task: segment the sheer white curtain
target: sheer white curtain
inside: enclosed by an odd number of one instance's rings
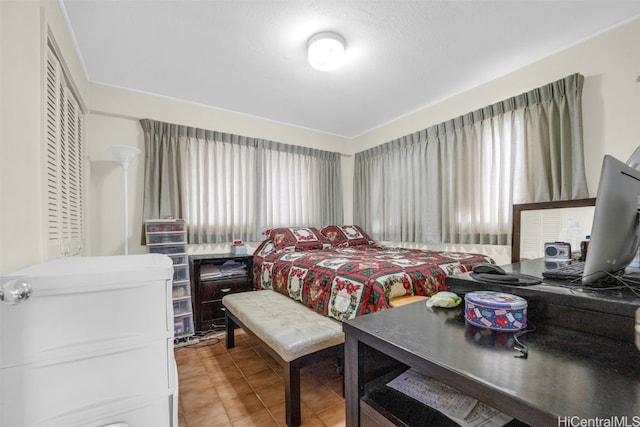
[[[264,230],[278,226],[310,226],[321,227],[328,224],[341,223],[343,214],[340,169],[340,154],[298,146],[164,123],[146,119],[141,121],[145,134],[146,149],[144,219],[169,217],[184,218],[188,225],[188,238],[191,243],[228,242],[237,239],[252,241],[262,240]]]
[[[319,227],[342,222],[342,198],[340,164],[340,155],[337,153],[315,150],[300,146],[292,146],[270,141],[260,140],[259,147],[258,173],[265,181],[261,187],[262,191],[259,195],[259,211],[263,213],[260,224],[264,229],[279,225],[309,225]]]
[[[188,240],[193,243],[216,242],[227,242],[237,239],[244,239],[255,234],[257,217],[257,197],[258,193],[256,163],[256,147],[230,141],[210,140],[192,135],[181,137],[182,163],[184,165],[180,179],[184,196],[182,217],[188,223]]]
[[[387,241],[446,243],[509,244],[511,229],[511,208],[513,203],[588,198],[583,156],[581,107],[582,76],[576,74],[532,91],[359,153],[355,157],[354,196],[354,219],[377,239]]]

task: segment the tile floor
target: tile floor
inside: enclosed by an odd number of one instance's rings
[[[236,347],[227,351],[223,334],[217,338],[201,341],[195,345],[176,348],[175,353],[179,378],[179,427],[254,426],[258,427],[285,426],[284,387],[281,367],[254,340],[241,330],[236,330]],[[336,427],[345,425],[345,404],[342,395],[342,376],[337,373],[335,357],[304,367],[301,374],[301,406],[303,427]]]

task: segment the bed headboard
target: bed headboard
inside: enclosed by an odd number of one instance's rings
[[[520,262],[521,219],[521,215],[523,211],[550,209],[557,209],[579,207],[595,206],[596,198],[590,198],[586,199],[568,200],[563,201],[541,202],[535,203],[513,204],[512,227],[511,263]]]

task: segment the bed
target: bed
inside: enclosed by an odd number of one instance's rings
[[[446,290],[445,280],[446,276],[471,270],[478,263],[494,263],[487,255],[461,252],[446,252],[384,247],[377,244],[357,225],[342,226],[332,225],[319,230],[312,227],[289,227],[270,230],[265,233],[269,237],[254,251],[253,268],[254,289],[272,289],[300,302],[325,316],[341,321],[369,313],[390,308],[390,298],[412,295],[429,296],[439,291]]]

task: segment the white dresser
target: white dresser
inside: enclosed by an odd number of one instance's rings
[[[70,427],[74,426],[91,427],[150,427],[177,426],[177,374],[173,352],[172,260],[163,254],[146,254],[125,256],[70,258],[51,261],[22,270],[1,278],[0,284],[9,290],[15,280],[22,281],[31,285],[31,297],[16,305],[0,304],[0,427]]]

